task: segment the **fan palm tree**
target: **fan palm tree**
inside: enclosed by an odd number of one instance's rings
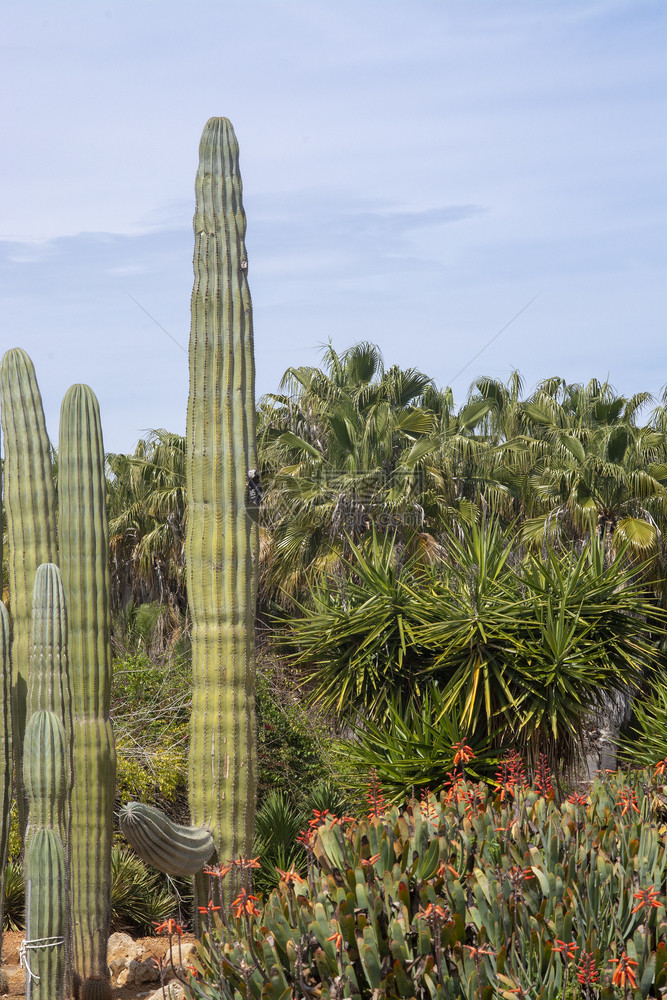
[[[132,455],[112,454],[107,455],[108,475],[108,505],[110,525],[110,553],[115,604],[117,608],[157,601],[185,611],[184,544],[186,511],[185,478],[185,438],[161,429],[152,431],[148,437],[139,441]]]
[[[566,385],[560,380],[551,380],[539,387],[533,398],[522,406],[523,419],[533,438],[533,468],[528,478],[531,496],[523,534],[528,542],[548,536],[559,540],[586,537],[597,531],[609,556],[613,547],[628,543],[630,553],[643,558],[656,552],[664,521],[667,492],[667,472],[664,434],[654,428],[637,426],[636,415],[650,397],[646,394],[639,394],[629,399],[615,396],[609,385],[592,382],[586,387]]]
[[[296,595],[303,586],[307,567],[332,565],[349,550],[348,539],[359,539],[373,523],[381,530],[418,530],[423,525],[424,513],[420,501],[424,460],[439,447],[435,417],[422,402],[432,379],[415,369],[403,370],[395,366],[386,371],[378,347],[364,341],[339,354],[330,346],[324,351],[324,368],[288,368],[280,386],[288,392],[265,397],[260,402],[260,440],[263,468],[269,486],[263,511],[267,555],[263,581],[270,590]]]

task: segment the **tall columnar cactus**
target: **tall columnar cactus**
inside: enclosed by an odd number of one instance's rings
[[[257,578],[258,522],[247,510],[247,472],[256,466],[252,308],[247,279],[246,228],[236,137],[230,122],[222,117],[208,120],[202,135],[196,185],[194,273],[189,359],[190,383],[186,433],[188,512],[186,551],[188,597],[192,619],[193,689],[189,767],[191,816],[194,824],[211,828],[219,858],[223,860],[251,852],[256,792],[256,747],[254,693],[254,626]],[[206,903],[206,886],[199,883],[197,903]]]
[[[11,704],[10,626],[9,618],[4,604],[0,601],[0,959],[2,952],[2,934],[4,911],[4,897],[5,867],[7,858],[9,837],[12,777],[12,739]],[[0,522],[0,540],[2,534]]]
[[[60,562],[68,608],[70,681],[72,697],[74,780],[72,794],[71,857],[74,969],[80,978],[107,976],[106,949],[110,923],[110,881],[116,760],[113,735],[109,714],[112,665],[110,642],[110,592],[103,442],[97,401],[90,387],[76,384],[67,391],[61,407],[59,466]]]
[[[59,830],[63,814],[67,785],[66,743],[63,725],[52,711],[40,710],[30,715],[25,732],[23,778],[29,805],[29,820],[26,835],[25,864],[27,953],[32,986],[32,996],[37,1000],[60,1000],[64,995],[65,979],[66,898],[65,850]]]
[[[27,679],[29,659],[31,605],[35,573],[40,563],[56,562],[56,537],[55,500],[51,466],[51,448],[47,433],[41,399],[32,362],[21,348],[13,348],[5,354],[0,365],[0,396],[5,455],[4,471],[5,487],[4,494],[9,548],[8,561],[12,625],[12,691],[13,747],[16,775],[17,802],[21,831],[25,829],[25,804],[21,781],[23,742],[26,720]]]

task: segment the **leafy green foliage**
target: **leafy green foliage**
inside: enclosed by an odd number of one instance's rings
[[[338,743],[338,753],[346,772],[353,766],[357,785],[362,785],[373,770],[391,802],[402,802],[408,795],[427,791],[438,792],[446,785],[455,769],[454,760],[457,746],[465,737],[454,717],[447,712],[442,694],[437,687],[425,688],[423,696],[410,698],[405,704],[392,699],[388,705],[386,716],[381,723],[360,720],[355,728],[355,739]],[[494,773],[498,760],[497,754],[489,752],[484,742],[470,738],[476,758],[466,773],[473,778],[487,777]]]
[[[656,640],[665,634],[665,618],[643,580],[644,567],[630,566],[622,550],[611,561],[596,538],[578,552],[557,553],[547,546],[542,555],[515,552],[513,539],[495,520],[483,526],[472,525],[446,538],[439,561],[427,563],[414,557],[406,559],[395,541],[373,537],[363,546],[354,546],[346,578],[322,576],[298,618],[285,623],[279,642],[294,651],[291,659],[304,671],[314,700],[352,721],[357,714],[376,727],[402,725],[389,706],[393,698],[399,708],[412,697],[417,708],[427,689],[438,686],[444,711],[457,721],[462,738],[478,739],[484,736],[495,746],[512,745],[526,752],[534,763],[543,751],[552,767],[567,766],[577,759],[583,723],[613,693],[637,686],[643,670],[661,662]]]
[[[655,761],[667,758],[667,684],[663,676],[656,678],[646,694],[633,704],[634,725],[625,735],[619,750],[619,757],[636,766],[648,766]]]
[[[259,798],[260,804],[272,790],[285,790],[293,804],[302,812],[307,807],[309,790],[319,783],[323,775],[332,772],[326,749],[330,739],[326,724],[319,713],[306,710],[300,697],[295,696],[295,690],[290,677],[263,660],[257,673],[256,688],[256,707],[258,744]]]
[[[165,887],[161,875],[149,868],[131,852],[116,845],[112,848],[111,877],[112,927],[113,931],[131,931],[142,934],[152,933],[154,929],[153,924],[175,912],[177,904],[175,898]]]
[[[16,931],[25,928],[25,909],[23,868],[19,860],[9,860],[6,865],[5,872],[4,895],[4,930]]]

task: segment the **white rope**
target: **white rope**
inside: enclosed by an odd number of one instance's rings
[[[28,960],[28,951],[45,948],[50,948],[64,945],[64,937],[58,936],[38,939],[26,940],[22,940],[19,951],[20,966],[25,968],[30,980],[39,983],[40,977],[31,970]]]

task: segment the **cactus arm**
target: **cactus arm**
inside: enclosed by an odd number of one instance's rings
[[[251,853],[256,790],[254,683],[254,625],[257,579],[258,525],[246,512],[246,471],[256,466],[252,309],[247,277],[245,226],[237,142],[231,125],[225,118],[212,118],[202,134],[196,186],[194,281],[191,306],[190,379],[186,437],[187,459],[188,523],[186,550],[188,597],[192,619],[193,691],[189,769],[191,818],[197,826],[209,825],[220,860]],[[197,886],[197,903],[205,903],[206,886]]]
[[[21,348],[13,348],[4,355],[0,364],[0,394],[5,452],[5,504],[9,546],[8,563],[13,631],[11,652],[12,678],[13,749],[16,768],[17,802],[21,832],[25,830],[25,806],[21,783],[23,738],[26,722],[27,678],[29,659],[31,605],[35,573],[39,564],[56,561],[55,497],[51,465],[51,447],[47,434],[41,398],[32,362]]]
[[[121,831],[143,861],[172,876],[188,877],[196,874],[211,858],[215,850],[213,839],[209,831],[202,827],[187,827],[174,823],[158,808],[137,802],[129,802],[120,809],[119,822]]]
[[[2,954],[2,938],[4,911],[5,866],[7,861],[10,825],[11,794],[12,782],[12,734],[11,709],[10,621],[5,606],[0,601],[0,811],[0,959]]]
[[[59,499],[61,567],[68,608],[70,681],[72,696],[74,773],[71,838],[74,970],[83,981],[90,976],[107,978],[106,946],[110,923],[111,854],[116,757],[109,711],[111,679],[110,618],[110,591],[103,442],[97,400],[88,386],[74,385],[66,392],[61,409],[59,456]]]
[[[33,982],[32,996],[37,1000],[63,1000],[65,989],[66,889],[65,852],[59,828],[66,791],[65,731],[61,722],[54,713],[47,710],[39,710],[31,715],[26,726],[24,746],[24,784],[29,804],[29,821],[26,835],[25,866],[27,942],[30,968],[36,978]],[[39,946],[47,938],[49,943]]]

